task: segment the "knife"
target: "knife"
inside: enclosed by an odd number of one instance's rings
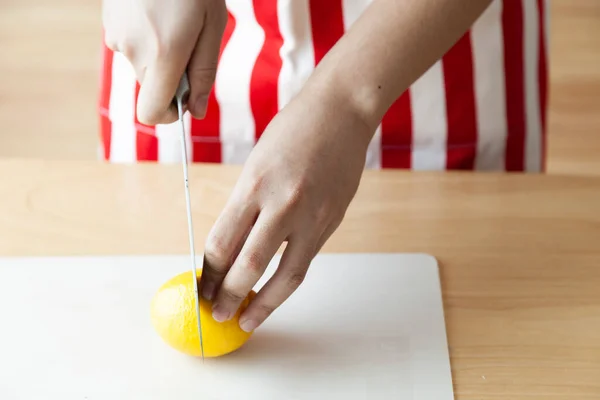
[[[177,104],[177,108],[180,127],[180,136],[182,155],[185,193],[186,200],[189,238],[190,251],[191,255],[195,300],[196,300],[196,309],[200,348],[203,362],[204,362],[204,357],[203,340],[201,318],[200,312],[198,282],[196,267],[196,262],[194,242],[194,237],[191,208],[190,194],[189,189],[188,165],[185,128],[183,116],[183,107],[190,90],[187,73],[184,73],[182,77],[176,93],[175,99]]]

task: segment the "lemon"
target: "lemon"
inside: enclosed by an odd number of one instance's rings
[[[185,354],[193,356],[201,356],[198,328],[192,270],[175,276],[160,287],[153,298],[151,304],[151,319],[155,330],[166,343],[175,349]],[[222,356],[232,352],[242,347],[252,334],[242,330],[239,326],[239,317],[256,293],[252,291],[243,302],[234,317],[227,321],[220,323],[212,318],[212,303],[204,298],[200,299],[200,311],[202,326],[202,333],[204,352],[205,357],[210,358]],[[200,276],[201,270],[196,273]]]

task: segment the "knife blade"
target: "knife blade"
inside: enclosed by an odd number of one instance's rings
[[[199,285],[196,268],[196,261],[194,241],[194,236],[191,207],[189,184],[188,166],[187,149],[185,127],[183,116],[183,108],[185,99],[189,94],[189,81],[186,72],[182,77],[176,93],[176,97],[177,109],[180,127],[180,136],[182,156],[184,184],[186,201],[189,240],[195,298],[200,350],[201,350],[202,361],[204,362],[204,355],[203,342],[202,327],[200,309],[200,300],[198,287]]]

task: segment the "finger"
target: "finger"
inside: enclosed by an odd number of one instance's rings
[[[269,317],[282,303],[288,299],[291,295],[301,284],[304,280],[311,261],[315,252],[315,246],[313,242],[299,238],[296,240],[290,239],[289,243],[284,252],[277,270],[274,274],[251,302],[247,308],[240,317],[240,328],[247,332],[253,331]]]
[[[215,299],[213,309],[213,318],[220,322],[231,319],[238,309],[242,302],[263,274],[270,261],[286,238],[288,232],[281,228],[285,226],[283,219],[270,215],[266,212],[262,212],[259,216],[243,247],[223,281]]]
[[[241,249],[258,215],[258,208],[253,203],[245,202],[230,201],[225,208],[215,223],[207,238],[204,254],[205,260],[203,269],[200,289],[203,297],[208,300],[212,300],[214,297],[218,288]]]
[[[174,118],[178,119],[178,112],[176,104],[174,100],[173,103],[169,107],[167,113],[168,117],[167,121],[171,121]],[[136,76],[137,81],[141,84],[144,80],[146,70],[145,66],[140,68],[135,68]],[[184,115],[188,110],[187,106],[186,99],[184,97],[182,112]],[[139,99],[139,93],[138,96]]]
[[[178,117],[176,107],[173,101],[177,88],[186,66],[183,56],[179,59],[159,60],[146,68],[143,81],[140,82],[140,89],[138,97],[137,109],[138,119],[142,124],[153,126],[157,124],[165,124],[175,122]]]
[[[190,82],[190,86],[189,109],[192,116],[199,119],[204,118],[208,102],[208,97],[214,83],[220,51],[222,38],[227,22],[227,13],[224,2],[215,2],[215,10],[210,9],[207,14],[206,21],[195,48],[192,54],[188,68],[188,75]]]

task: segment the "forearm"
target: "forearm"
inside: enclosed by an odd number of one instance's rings
[[[375,0],[371,6],[321,62],[307,85],[317,87],[328,96],[332,96],[349,104],[369,126],[376,126],[392,103],[417,79],[448,51],[490,4],[492,0]]]

